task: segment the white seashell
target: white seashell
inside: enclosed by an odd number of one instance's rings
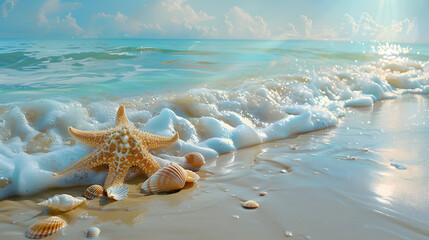
[[[160,169],[151,176],[142,184],[141,188],[145,193],[154,194],[173,191],[178,190],[183,188],[186,182],[187,177],[187,173],[185,169],[179,165],[174,163]]]
[[[24,236],[30,239],[39,239],[47,237],[51,235],[65,227],[67,224],[64,220],[59,217],[53,216],[33,225],[28,228]]]
[[[185,155],[184,156],[184,157],[189,165],[193,167],[199,168],[203,166],[205,164],[205,160],[203,155],[200,153],[196,152],[192,152]]]
[[[125,186],[121,185],[122,186],[113,186],[108,188],[106,192],[108,197],[113,199],[116,200],[122,200],[126,198],[129,190]]]
[[[100,233],[100,229],[96,227],[91,227],[87,229],[86,233],[86,237],[90,239],[95,238],[97,238]]]
[[[50,208],[59,210],[64,212],[75,208],[80,205],[84,203],[86,203],[86,199],[81,197],[74,197],[70,195],[66,194],[59,194],[61,195],[56,195],[43,202],[37,204],[37,205],[50,207]]]
[[[83,194],[84,197],[88,199],[92,199],[103,196],[103,191],[104,191],[102,186],[98,185],[91,185],[91,186],[87,188]]]
[[[260,207],[259,203],[256,203],[258,202],[251,200],[249,200],[245,202],[242,205],[244,208],[251,209],[259,208]]]
[[[186,170],[187,174],[186,182],[195,182],[199,180],[200,178],[200,176],[196,173],[192,171],[188,170]]]

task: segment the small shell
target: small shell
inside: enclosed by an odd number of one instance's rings
[[[268,195],[268,193],[264,191],[265,192],[261,192],[260,191],[259,196],[264,196]]]
[[[177,164],[174,163],[160,169],[151,176],[142,184],[141,188],[145,193],[155,194],[163,192],[168,192],[178,190],[183,188],[185,184],[187,177],[187,171]]]
[[[86,203],[86,199],[81,197],[74,197],[70,195],[66,194],[59,194],[61,195],[56,195],[43,202],[36,204],[42,206],[47,206],[53,209],[59,210],[64,212],[75,208],[84,203]]]
[[[196,173],[192,171],[188,170],[186,170],[187,174],[186,182],[195,182],[199,180],[200,176]]]
[[[259,208],[260,204],[256,202],[257,201],[249,200],[245,202],[242,205],[244,208],[251,209]]]
[[[91,238],[89,239],[96,238],[97,238],[100,233],[100,229],[96,227],[91,227],[87,229],[86,234],[86,238]]]
[[[196,152],[192,152],[190,153],[189,153],[184,156],[187,162],[190,166],[196,167],[198,168],[204,165],[205,164],[205,160],[203,155],[200,153]]]
[[[47,237],[51,235],[65,227],[67,225],[65,221],[59,217],[53,216],[33,225],[28,228],[24,236],[30,239],[38,239]]]
[[[99,185],[91,185],[91,186],[87,188],[83,194],[84,197],[88,199],[92,199],[103,196],[103,187]]]
[[[129,190],[125,186],[121,185],[122,186],[117,186],[109,187],[106,192],[108,197],[113,199],[116,200],[122,200],[126,198]]]

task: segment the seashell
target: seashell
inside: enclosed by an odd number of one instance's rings
[[[125,186],[121,185],[122,186],[113,186],[108,188],[106,192],[108,197],[113,199],[116,200],[122,200],[126,198],[129,190]]]
[[[87,188],[83,194],[84,197],[88,199],[92,199],[103,196],[103,187],[99,185],[91,185],[91,186]]]
[[[84,203],[86,203],[86,199],[81,197],[74,197],[70,195],[66,194],[59,194],[61,195],[56,195],[43,202],[37,204],[37,205],[50,207],[50,208],[58,210],[65,212],[75,208],[80,205]]]
[[[200,176],[196,173],[192,171],[188,170],[186,170],[187,174],[186,182],[195,182],[199,180]]]
[[[30,239],[39,239],[47,237],[55,233],[65,227],[67,224],[64,220],[59,217],[53,216],[52,216],[38,223],[34,224],[28,228],[24,236]]]
[[[260,207],[259,203],[256,203],[258,202],[251,200],[249,200],[245,202],[242,205],[244,208],[251,209],[259,208]]]
[[[96,238],[97,238],[100,233],[100,229],[96,227],[91,227],[87,229],[86,234],[86,238],[91,238],[89,239]]]
[[[183,188],[185,184],[187,178],[187,174],[186,170],[179,165],[174,163],[160,169],[151,176],[142,184],[141,189],[146,193],[155,194],[163,192],[168,192],[178,190]]]
[[[195,167],[199,168],[205,164],[205,160],[203,155],[200,153],[196,152],[192,152],[185,155],[184,156],[184,157],[189,165]]]
[[[268,193],[264,191],[262,192],[261,193],[260,191],[259,196],[264,196],[268,195]]]

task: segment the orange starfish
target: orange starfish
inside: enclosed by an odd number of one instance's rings
[[[151,155],[147,150],[154,149],[163,149],[179,139],[178,132],[172,137],[166,137],[154,135],[140,131],[130,123],[125,114],[125,108],[121,105],[118,110],[116,120],[116,127],[101,131],[82,131],[74,129],[70,126],[68,129],[71,135],[87,146],[96,147],[94,151],[90,153],[62,171],[53,175],[59,175],[64,174],[73,170],[83,170],[86,168],[93,168],[103,164],[109,164],[109,171],[104,185],[104,189],[109,189],[110,187],[121,186],[130,167],[134,166],[138,167],[149,176],[161,168],[155,159]]]

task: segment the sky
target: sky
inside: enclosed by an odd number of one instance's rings
[[[429,0],[304,0],[298,1],[292,0],[184,0],[10,0],[0,0],[0,38],[16,37],[31,38],[142,38],[237,39],[294,39],[380,41],[423,43],[429,43]]]

